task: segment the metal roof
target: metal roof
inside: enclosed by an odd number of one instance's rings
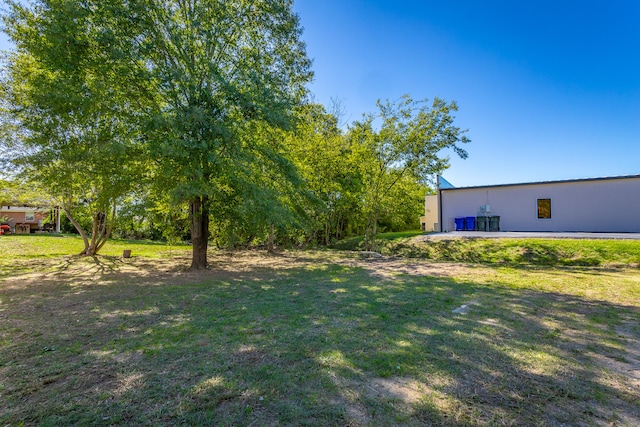
[[[538,185],[555,184],[569,183],[610,180],[631,179],[640,179],[640,174],[636,175],[630,175],[607,177],[586,178],[574,179],[560,180],[546,181],[532,182],[516,183],[504,184],[490,185],[472,186],[462,187],[440,188],[441,191],[461,190],[472,189],[494,188],[518,186]]]

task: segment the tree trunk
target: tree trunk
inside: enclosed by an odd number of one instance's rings
[[[84,248],[79,255],[90,256],[95,256],[104,245],[108,239],[111,233],[116,214],[116,206],[113,204],[110,217],[108,212],[97,212],[92,215],[92,226],[90,238],[87,233],[72,215],[69,203],[64,205],[63,208],[68,218],[81,236],[84,244]]]
[[[330,226],[328,218],[327,220],[325,220],[324,240],[325,240],[324,244],[328,247],[330,244],[331,239],[330,232],[331,234]]]
[[[104,245],[109,238],[112,232],[115,221],[116,215],[116,204],[114,203],[111,210],[111,217],[109,220],[109,215],[106,213],[105,221],[107,222],[104,228],[104,232],[101,237],[101,239],[98,243],[96,250],[97,253]]]
[[[274,251],[274,242],[275,238],[274,234],[274,225],[270,224],[269,234],[268,241],[267,249],[269,253],[273,253]]]
[[[74,226],[82,238],[84,245],[84,250],[79,255],[88,255],[89,246],[89,242],[88,237],[82,227],[75,219],[71,214],[71,211],[68,205],[64,205],[63,208],[68,219]]]
[[[376,251],[376,246],[375,241],[377,233],[377,225],[378,213],[377,209],[375,209],[370,215],[367,221],[367,224],[365,232],[365,249],[369,251]]]
[[[94,256],[97,252],[97,243],[103,228],[102,224],[103,224],[105,220],[104,216],[106,215],[102,212],[95,212],[92,217],[92,223],[91,240],[89,246],[85,251],[85,255],[90,256]]]
[[[189,270],[200,270],[208,268],[207,255],[209,231],[208,227],[209,221],[209,216],[207,206],[207,196],[193,198],[190,203],[190,219],[192,247],[192,263]]]
[[[377,228],[377,224],[378,214],[376,209],[373,220],[373,229],[371,237],[371,251],[375,251],[376,249],[376,244]]]

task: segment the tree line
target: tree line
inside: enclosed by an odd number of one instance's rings
[[[419,215],[430,178],[448,166],[445,148],[465,158],[466,133],[454,124],[455,101],[414,101],[410,96],[378,103],[376,111],[345,127],[339,126],[337,114],[310,100],[308,85],[313,78],[312,63],[307,56],[298,16],[292,10],[292,0],[119,0],[107,2],[92,0],[39,0],[27,5],[12,0],[3,16],[3,29],[16,47],[3,57],[0,84],[2,148],[6,179],[11,166],[11,182],[29,182],[46,192],[83,237],[85,255],[95,255],[115,229],[170,239],[188,238],[193,245],[192,269],[207,268],[207,248],[212,237],[219,245],[264,244],[270,247],[279,242],[331,244],[334,240],[363,233],[368,248],[373,250],[378,230],[410,228]]]

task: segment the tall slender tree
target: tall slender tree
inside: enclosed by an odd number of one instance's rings
[[[349,135],[353,142],[360,147],[363,158],[361,162],[363,180],[365,184],[364,200],[364,209],[366,213],[365,243],[368,250],[374,250],[378,224],[384,199],[403,178],[409,176],[424,183],[434,175],[441,172],[449,166],[448,157],[442,155],[442,150],[449,148],[463,158],[467,157],[466,151],[459,146],[470,141],[465,135],[466,131],[454,125],[454,113],[457,109],[457,104],[437,98],[430,105],[423,101],[414,101],[410,96],[406,95],[396,102],[376,102],[380,113],[366,115],[362,121],[354,123]]]

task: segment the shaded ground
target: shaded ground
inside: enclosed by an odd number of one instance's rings
[[[640,358],[639,302],[624,296],[640,283],[637,271],[618,269],[500,269],[478,266],[386,258],[363,259],[356,255],[304,252],[270,256],[260,253],[212,254],[212,271],[184,272],[189,258],[158,259],[106,257],[83,259],[74,257],[27,261],[19,271],[29,271],[0,279],[0,425],[139,424],[268,425],[640,425],[638,369]]]

